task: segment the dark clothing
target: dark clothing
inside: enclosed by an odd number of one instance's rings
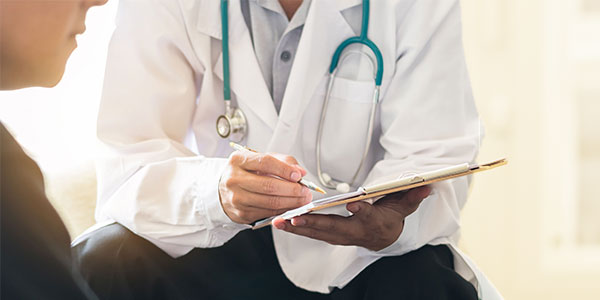
[[[74,271],[71,259],[70,237],[59,216],[47,199],[44,190],[44,182],[40,169],[24,152],[2,124],[0,124],[0,199],[1,221],[1,253],[0,257],[1,273],[0,299],[97,299],[80,275]]]
[[[154,245],[118,224],[113,224],[99,230],[76,246],[74,252],[80,264],[82,274],[96,293],[103,299],[295,299],[320,299],[335,300],[376,299],[380,300],[393,299],[477,299],[476,289],[453,270],[453,255],[446,246],[427,246],[402,256],[382,258],[365,269],[343,289],[335,289],[328,295],[310,292],[296,287],[287,279],[279,266],[273,244],[271,229],[267,227],[257,231],[243,230],[222,247],[209,249],[195,249],[183,257],[173,259]]]

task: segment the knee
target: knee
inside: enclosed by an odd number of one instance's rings
[[[149,279],[155,274],[149,271],[155,261],[169,257],[151,243],[130,231],[126,228],[119,224],[112,224],[96,231],[75,246],[73,252],[75,263],[83,277],[101,299],[108,299],[135,298],[140,295],[146,295]],[[138,298],[149,298],[144,296]]]
[[[399,288],[405,293],[408,299],[477,299],[476,291],[472,284],[463,279],[459,274],[454,271],[453,260],[453,255],[445,245],[440,246],[427,246],[402,256],[384,258],[374,264],[369,273],[369,285],[384,285],[379,286],[377,290],[383,291],[387,289],[395,290]]]
[[[90,273],[101,274],[114,268],[120,256],[119,253],[126,239],[134,234],[119,224],[111,224],[96,231],[73,247],[73,257],[83,276],[88,278]]]

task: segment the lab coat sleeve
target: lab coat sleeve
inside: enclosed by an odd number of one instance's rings
[[[378,162],[367,177],[366,184],[392,179],[400,172],[421,172],[475,160],[482,136],[482,129],[474,103],[467,71],[461,37],[460,7],[458,1],[426,1],[416,1],[406,15],[408,27],[399,25],[396,68],[382,99],[380,115],[382,132],[379,141],[385,151],[384,159]],[[416,212],[406,218],[403,231],[396,242],[374,255],[401,255],[437,240],[451,241],[458,234],[460,211],[466,200],[470,177],[463,177],[433,185],[432,194],[424,200]]]
[[[190,134],[189,130],[195,110],[196,100],[204,69],[194,54],[176,1],[148,0],[121,0],[117,20],[117,27],[110,44],[104,86],[98,121],[98,134],[102,150],[97,164],[98,180],[98,198],[96,217],[98,222],[114,220],[158,246],[173,257],[184,255],[195,247],[208,248],[222,245],[247,226],[233,223],[224,213],[219,200],[218,189],[219,179],[227,163],[227,159],[198,156],[184,145]]]

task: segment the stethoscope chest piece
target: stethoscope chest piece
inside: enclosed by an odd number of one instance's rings
[[[227,100],[226,102],[226,110],[225,114],[221,115],[217,118],[216,127],[218,135],[222,138],[227,139],[231,141],[238,142],[242,141],[245,136],[247,132],[247,123],[246,118],[242,111],[238,108],[232,109]]]

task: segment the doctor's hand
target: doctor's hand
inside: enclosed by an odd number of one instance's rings
[[[220,179],[219,186],[219,194],[222,207],[229,218],[236,223],[249,224],[261,219],[273,216],[309,203],[312,199],[312,195],[309,189],[297,183],[306,174],[306,170],[302,168],[294,158],[286,155],[257,153],[249,151],[235,151],[230,155],[228,165]]]
[[[394,243],[399,237],[403,230],[405,218],[416,210],[424,198],[430,194],[431,188],[427,186],[389,195],[372,204],[360,201],[347,204],[346,209],[354,214],[348,217],[336,215],[328,215],[312,214],[296,217],[289,221],[279,218],[272,221],[275,228],[296,234],[323,241],[335,245],[351,245],[360,246],[373,251],[379,251]]]

